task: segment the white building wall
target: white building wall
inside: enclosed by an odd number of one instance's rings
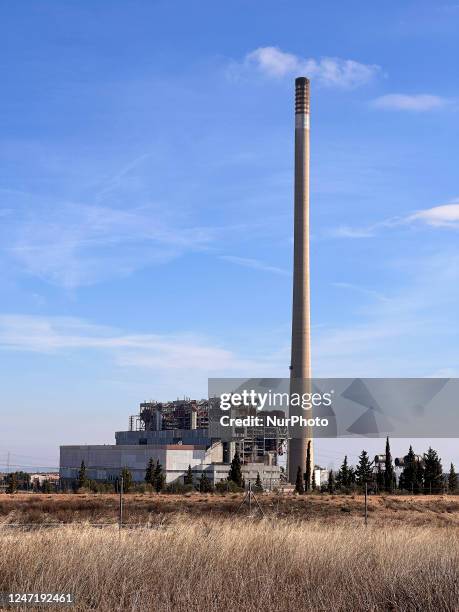
[[[159,461],[165,471],[167,483],[173,482],[184,475],[190,464],[192,468],[210,464],[210,460],[204,448],[169,448],[152,445],[82,445],[78,446],[61,446],[60,451],[60,478],[75,479],[81,466],[81,461],[85,462],[87,478],[97,480],[115,480],[119,475],[122,469],[126,467],[130,470],[134,481],[143,483],[147,465],[151,457],[154,462]]]

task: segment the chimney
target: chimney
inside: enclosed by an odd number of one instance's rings
[[[293,279],[292,330],[290,376],[290,392],[302,394],[310,392],[311,365],[310,342],[310,281],[309,258],[309,169],[310,147],[309,140],[310,118],[310,80],[304,77],[300,77],[295,80],[295,164],[294,187],[294,256]],[[310,428],[298,426],[291,428],[289,444],[288,463],[289,482],[295,483],[298,467],[304,472],[306,471],[307,442],[311,441],[311,475],[313,471],[314,461],[312,450],[312,432]],[[300,407],[290,407],[289,414],[312,418],[312,412],[304,410]]]

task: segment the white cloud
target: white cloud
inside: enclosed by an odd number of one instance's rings
[[[420,211],[408,217],[408,221],[422,221],[429,225],[434,226],[459,227],[459,202],[454,202],[452,203],[438,206],[428,209]]]
[[[283,51],[276,47],[269,46],[258,48],[247,54],[242,64],[239,68],[243,71],[254,69],[267,77],[280,78],[287,76],[297,76],[303,74],[318,81],[321,85],[345,88],[353,88],[367,83],[373,79],[380,69],[377,65],[360,63],[354,60],[331,57],[324,57],[319,59],[311,58],[305,58]]]
[[[412,95],[402,94],[390,94],[379,97],[372,101],[372,105],[376,108],[391,110],[397,110],[416,111],[421,112],[434,110],[445,107],[449,103],[447,99],[435,95],[423,94]]]
[[[284,269],[274,266],[268,265],[258,260],[254,259],[238,257],[238,256],[223,255],[219,258],[234,264],[253,269],[272,273],[281,275],[290,276],[290,272]]]
[[[292,54],[284,52],[275,47],[260,47],[246,55],[245,62],[249,64],[253,63],[258,69],[269,76],[278,77],[282,77],[295,72],[299,71],[300,62],[298,57]]]

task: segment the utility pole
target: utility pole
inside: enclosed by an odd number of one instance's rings
[[[249,480],[247,493],[244,496],[242,502],[237,510],[237,513],[247,501],[248,502],[249,512],[248,516],[252,516],[251,512],[252,508],[252,499],[256,505],[262,516],[265,516],[262,508],[256,496],[252,490],[252,482]]]

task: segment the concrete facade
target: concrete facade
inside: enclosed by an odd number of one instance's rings
[[[63,481],[71,482],[77,479],[82,460],[85,464],[87,478],[96,481],[115,481],[124,467],[129,469],[135,483],[144,482],[146,468],[150,458],[161,463],[166,476],[166,483],[181,482],[190,465],[196,485],[204,471],[213,485],[219,482],[226,481],[229,474],[230,465],[223,462],[223,448],[219,442],[208,448],[190,445],[77,445],[60,447],[60,476]],[[245,481],[255,483],[258,473],[266,490],[274,489],[280,485],[280,477],[281,471],[279,467],[260,463],[250,463],[242,466],[242,474]]]
[[[86,445],[60,446],[60,475],[63,480],[76,480],[82,461],[85,463],[87,479],[105,481],[113,481],[118,478],[122,469],[126,467],[131,471],[134,482],[144,482],[146,468],[150,458],[161,463],[166,476],[166,483],[170,483],[181,479],[189,466],[200,469],[204,468],[214,462],[223,461],[223,453],[221,444],[217,443],[208,448],[204,446],[167,444],[163,445]]]
[[[246,485],[250,482],[254,484],[259,474],[265,490],[273,490],[281,485],[280,475],[281,471],[278,466],[266,465],[259,463],[250,463],[242,466],[241,469],[242,475],[245,481]],[[228,477],[230,469],[230,465],[223,463],[214,463],[205,469],[206,474],[213,485],[219,482],[226,481]],[[197,482],[202,472],[197,471],[193,471]]]

